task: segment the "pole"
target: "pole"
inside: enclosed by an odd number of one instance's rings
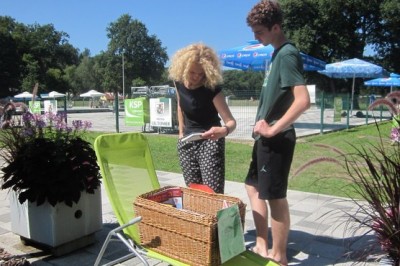
[[[65,119],[65,123],[67,123],[67,95],[65,95],[64,98],[64,107]]]
[[[349,120],[350,116],[349,108],[349,104],[347,104],[347,112],[346,125],[346,129],[349,129],[349,122],[350,124]],[[349,103],[350,98],[349,100],[350,97],[347,93],[347,100]]]
[[[353,76],[352,87],[351,98],[350,111],[350,115],[352,115],[353,109],[354,92],[355,88],[355,72]]]
[[[123,85],[122,83],[123,93],[123,99],[125,99],[125,82],[124,67],[124,51],[122,51],[122,79]]]
[[[325,96],[324,91],[322,91],[321,104],[320,102],[321,107],[320,118],[320,134],[323,134],[324,126],[324,117],[325,101]]]
[[[115,111],[116,127],[116,133],[117,133],[121,132],[119,130],[119,103],[118,90],[116,90],[114,96],[114,101],[115,105],[114,107]]]

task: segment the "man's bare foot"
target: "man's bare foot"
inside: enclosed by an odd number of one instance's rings
[[[281,266],[288,266],[288,263],[287,259],[284,260],[275,256],[270,255],[268,256],[267,257],[267,258],[277,263]]]
[[[261,251],[257,246],[253,246],[249,248],[248,249],[248,250],[264,258],[268,258],[268,254],[267,250],[266,252]]]

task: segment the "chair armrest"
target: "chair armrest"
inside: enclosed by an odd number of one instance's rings
[[[127,223],[116,228],[110,231],[114,232],[113,233],[123,230],[125,228],[135,224],[141,221],[143,217],[139,216],[131,220]]]

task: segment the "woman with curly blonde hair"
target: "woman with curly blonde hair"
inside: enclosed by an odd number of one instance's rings
[[[208,186],[218,193],[224,193],[225,175],[225,137],[236,128],[236,122],[232,115],[226,102],[220,86],[219,85],[223,82],[220,62],[218,57],[214,50],[207,46],[199,43],[200,44],[192,44],[177,51],[175,55],[173,56],[169,70],[169,77],[173,80],[175,84],[178,103],[178,110],[179,138],[177,147],[178,151],[179,159],[186,185],[195,184],[203,184]],[[200,139],[195,141],[183,141],[182,138],[193,133],[201,133]],[[221,125],[221,117],[225,125]]]

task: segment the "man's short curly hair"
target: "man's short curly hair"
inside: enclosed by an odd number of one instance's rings
[[[213,49],[200,43],[189,45],[177,51],[172,58],[170,67],[169,68],[169,78],[175,81],[184,83],[188,81],[189,77],[189,71],[190,67],[193,63],[197,63],[201,65],[204,71],[205,75],[204,86],[211,89],[215,89],[215,87],[223,81],[222,74],[221,64],[217,54]]]
[[[247,18],[247,22],[248,26],[262,25],[266,27],[270,30],[275,24],[282,25],[283,21],[283,14],[280,6],[278,2],[274,0],[262,0],[253,7],[248,14]]]

